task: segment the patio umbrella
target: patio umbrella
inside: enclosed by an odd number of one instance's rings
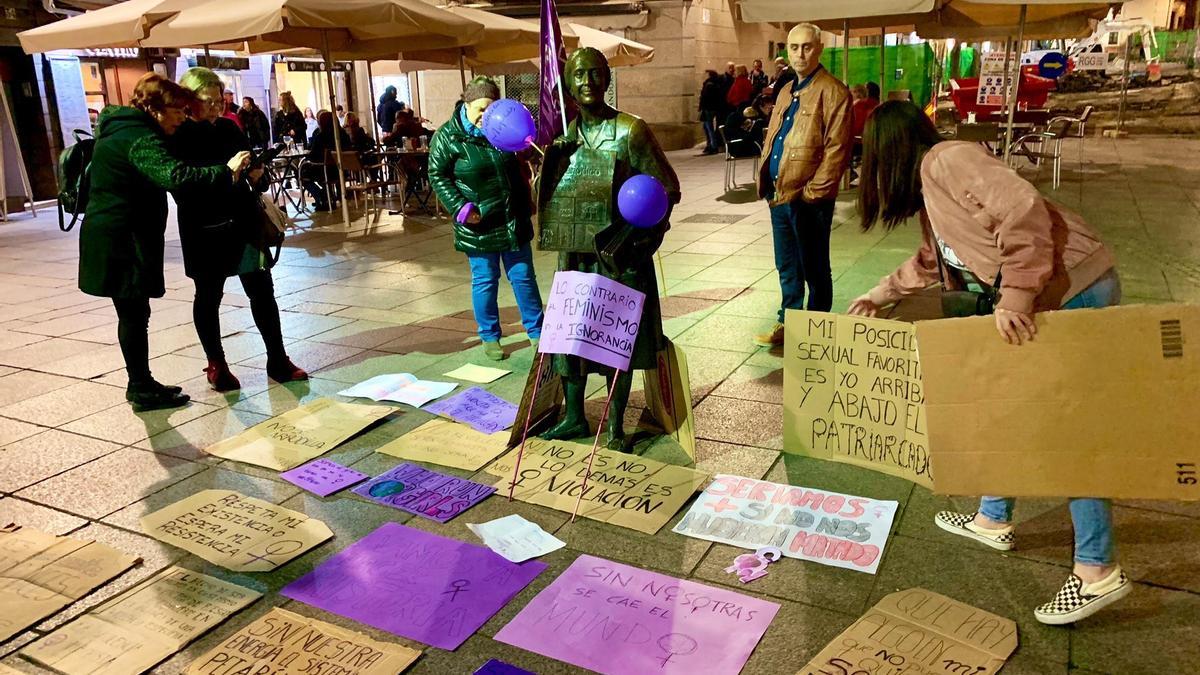
[[[397,53],[397,44],[422,48],[450,45],[457,47],[472,44],[482,37],[483,25],[419,0],[202,0],[153,26],[141,44],[147,47],[172,47],[227,44],[252,53],[280,51],[292,48],[318,49],[324,57],[331,111],[337,108],[333,72],[333,58],[366,57]],[[340,120],[334,115],[334,140],[339,186],[345,186],[345,175],[341,160]],[[342,214],[345,224],[350,222],[348,202],[342,197]]]
[[[611,67],[626,67],[650,62],[654,57],[656,48],[580,24],[565,22],[562,25],[564,40],[568,49],[587,47],[599,50],[607,58]],[[540,65],[537,57],[500,63],[479,64],[474,67],[476,71],[496,75],[507,75],[538,72]],[[399,69],[404,71],[427,69],[436,69],[444,67],[437,64],[400,62]],[[536,30],[538,24],[529,22]]]
[[[62,49],[82,49],[106,47],[139,47],[153,25],[169,18],[177,12],[194,4],[194,0],[129,0],[99,10],[91,11],[21,32],[17,36],[24,51],[28,54],[47,52]]]

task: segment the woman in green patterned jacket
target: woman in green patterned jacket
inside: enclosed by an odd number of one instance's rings
[[[156,382],[150,373],[148,351],[149,298],[164,296],[164,241],[168,211],[166,191],[188,185],[214,185],[236,181],[249,162],[250,152],[238,152],[223,165],[192,167],[169,154],[165,140],[184,122],[193,93],[152,72],[139,79],[129,106],[110,106],[100,113],[94,156],[89,168],[89,200],[80,235],[79,289],[91,295],[112,298],[118,317],[118,337],[129,379],[126,396],[137,412],[183,405],[190,399],[177,387],[169,387]]]

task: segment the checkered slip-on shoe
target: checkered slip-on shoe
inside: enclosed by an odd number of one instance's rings
[[[935,524],[945,531],[977,541],[995,549],[1004,551],[1011,550],[1014,545],[1014,532],[1011,526],[1002,529],[994,530],[980,528],[973,524],[976,513],[967,514],[947,511],[941,511],[935,517]]]
[[[1074,623],[1087,617],[1122,598],[1132,590],[1132,584],[1121,569],[1117,568],[1109,577],[1102,581],[1092,584],[1084,584],[1078,576],[1072,574],[1052,601],[1039,607],[1034,610],[1035,618],[1043,624],[1060,625]]]

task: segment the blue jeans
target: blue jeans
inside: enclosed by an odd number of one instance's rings
[[[718,124],[717,120],[718,114],[713,112],[703,111],[700,116],[706,139],[706,144],[705,149],[715,151],[720,149],[720,138],[718,137],[717,128]]]
[[[783,324],[786,309],[805,309],[805,286],[808,290],[807,310],[828,312],[832,309],[833,285],[830,262],[830,237],[834,207],[833,200],[814,204],[799,200],[770,207],[776,267],[779,277],[782,299],[777,321]]]
[[[530,245],[526,243],[519,250],[496,253],[467,253],[472,275],[472,296],[474,316],[478,325],[480,338],[484,341],[498,341],[501,337],[501,331],[497,295],[502,264],[512,286],[527,334],[532,340],[540,337],[543,320],[542,302],[537,284]]]
[[[1111,505],[1109,499],[1077,498],[1070,500],[1069,506],[1074,526],[1074,558],[1076,562],[1089,565],[1107,565],[1115,562],[1115,546],[1112,532]],[[1062,306],[1064,310],[1071,309],[1100,308],[1119,304],[1121,297],[1121,288],[1118,274],[1114,268]],[[1011,521],[1015,499],[999,497],[982,497],[978,511],[986,517],[997,522],[1007,523]]]

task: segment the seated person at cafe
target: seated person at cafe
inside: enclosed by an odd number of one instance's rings
[[[336,168],[333,113],[321,110],[317,118],[317,128],[313,133],[302,178],[304,186],[313,199],[316,211],[331,211],[331,205],[326,192],[327,181],[333,179],[332,195],[335,200],[338,196]],[[339,129],[342,151],[351,151],[351,139],[344,129]]]
[[[351,112],[346,114],[345,119],[345,130],[350,139],[350,148],[364,155],[375,152],[375,141],[363,128],[359,119],[356,113]]]
[[[401,139],[413,138],[432,135],[435,131],[424,127],[411,108],[408,108],[397,112],[395,122],[391,132],[384,134],[381,140],[384,145],[397,146],[401,144]]]
[[[755,157],[760,156],[766,128],[774,108],[774,100],[770,94],[760,94],[751,105],[741,110],[735,110],[726,118],[723,130],[729,154],[735,157]]]

